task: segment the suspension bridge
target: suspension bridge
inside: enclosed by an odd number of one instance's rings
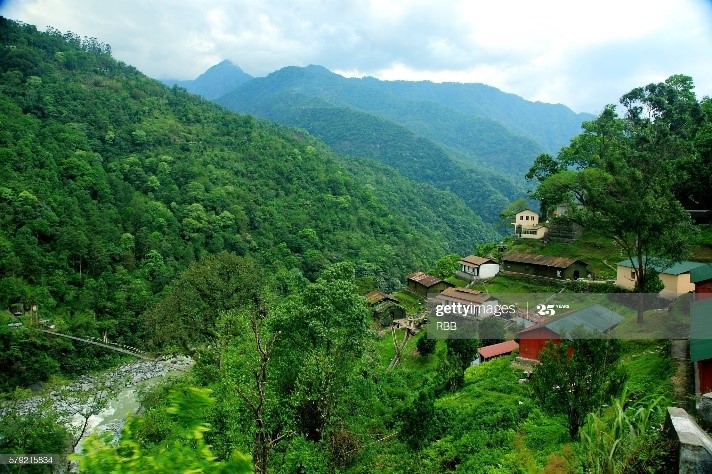
[[[131,346],[114,343],[112,343],[104,339],[92,338],[82,338],[40,328],[32,328],[37,331],[56,336],[91,344],[118,352],[130,355],[146,360],[157,360],[145,352],[141,350]]]

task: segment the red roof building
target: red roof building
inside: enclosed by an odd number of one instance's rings
[[[475,366],[497,357],[510,354],[515,350],[519,348],[519,344],[515,341],[511,340],[500,343],[481,347],[477,350],[477,355],[470,365]]]

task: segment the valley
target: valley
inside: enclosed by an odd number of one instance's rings
[[[0,385],[1,405],[0,444],[1,453],[57,453],[86,473],[114,472],[347,473],[488,473],[669,472],[676,453],[663,428],[668,406],[695,412],[696,391],[692,355],[706,354],[690,335],[704,311],[690,310],[688,292],[705,292],[712,252],[712,231],[702,209],[710,204],[712,101],[695,97],[691,78],[680,75],[632,91],[621,100],[627,115],[608,108],[597,117],[573,112],[565,106],[528,101],[485,85],[346,78],[319,66],[289,67],[255,78],[228,62],[219,63],[193,81],[165,84],[116,59],[99,40],[0,18]],[[555,310],[532,320],[529,308],[512,316],[473,317],[471,337],[435,337],[429,305],[455,294],[482,302],[544,294]],[[71,410],[97,422],[112,394],[154,377],[156,383],[121,402],[141,410],[104,436],[88,436],[81,453],[70,455],[78,441],[62,421]],[[617,315],[597,334],[560,331],[540,344],[533,359],[525,343],[527,331],[554,331],[548,327],[611,298]],[[581,225],[581,235],[556,240],[555,225]],[[688,284],[670,299],[656,297],[670,288],[672,277]],[[484,358],[480,349],[509,341],[508,351]],[[632,305],[625,299],[653,293],[656,306]],[[666,338],[668,328],[685,334],[675,344]],[[127,362],[130,353],[159,361]],[[41,391],[55,404],[43,409]]]

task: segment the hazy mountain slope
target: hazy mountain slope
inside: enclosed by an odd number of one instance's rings
[[[226,60],[210,68],[194,80],[179,81],[175,80],[163,80],[162,82],[171,88],[174,84],[184,88],[192,93],[200,95],[205,98],[210,100],[214,100],[228,93],[236,88],[252,79],[252,76],[244,72],[241,68],[229,61]]]
[[[381,81],[371,78],[366,80],[374,81],[380,87],[399,98],[414,101],[432,101],[461,113],[494,119],[517,133],[535,140],[551,153],[555,153],[563,146],[568,145],[571,138],[579,133],[581,122],[594,119],[595,115],[588,113],[576,113],[564,105],[528,101],[517,95],[503,92],[493,87],[482,84],[443,83],[398,81]]]
[[[392,120],[418,133],[447,145],[466,149],[475,158],[515,164],[518,170],[528,168],[536,154],[543,151],[555,152],[580,130],[581,121],[592,117],[585,114],[576,114],[564,106],[530,102],[518,97],[481,84],[437,84],[429,82],[381,81],[373,78],[349,79],[335,74],[320,66],[309,66],[304,68],[288,67],[244,85],[240,95],[252,97],[246,99],[253,105],[267,94],[275,94],[285,90],[321,98],[334,105],[348,106]],[[221,103],[229,104],[238,91],[221,99]],[[463,136],[462,130],[470,132]]]
[[[473,210],[489,222],[495,222],[500,211],[509,202],[521,196],[523,190],[516,180],[510,180],[483,166],[474,167],[455,160],[438,144],[390,121],[346,107],[334,107],[320,98],[305,96],[295,92],[283,92],[255,99],[248,104],[233,101],[233,107],[249,111],[253,114],[283,123],[303,128],[323,140],[335,150],[358,159],[365,157],[373,158],[396,169],[404,176],[415,181],[432,184],[440,189],[448,190],[458,196]]]

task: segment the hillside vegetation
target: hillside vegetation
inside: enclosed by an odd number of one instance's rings
[[[250,113],[283,123],[303,128],[322,139],[333,148],[356,159],[373,158],[394,167],[407,177],[453,192],[488,222],[494,223],[503,206],[525,194],[523,177],[538,154],[544,151],[554,152],[577,132],[585,115],[578,116],[564,107],[532,103],[489,87],[475,84],[463,85],[380,81],[372,78],[347,79],[318,66],[286,67],[263,78],[254,78],[219,99],[219,103],[233,110]],[[501,111],[513,107],[518,113]]]
[[[496,233],[454,195],[409,181],[381,165],[354,167],[308,134],[239,115],[176,88],[168,88],[111,57],[108,44],[52,30],[41,34],[33,27],[2,19],[0,26],[0,155],[0,306],[39,304],[42,317],[62,321],[62,329],[74,334],[98,336],[105,332],[111,340],[139,346],[144,328],[141,315],[160,299],[161,292],[191,261],[223,251],[249,256],[266,268],[267,277],[288,286],[315,277],[331,262],[352,260],[358,276],[387,291],[399,286],[404,273],[427,265],[444,252],[466,252],[480,242],[498,238]],[[24,359],[41,350],[48,364],[36,364],[22,379],[4,378],[4,389],[42,379],[60,367],[71,372],[98,365],[102,359],[95,351],[10,333],[3,323],[2,344],[7,349],[21,338],[22,353],[3,350],[4,365],[12,375],[26,366]],[[70,356],[84,351],[79,363]]]

